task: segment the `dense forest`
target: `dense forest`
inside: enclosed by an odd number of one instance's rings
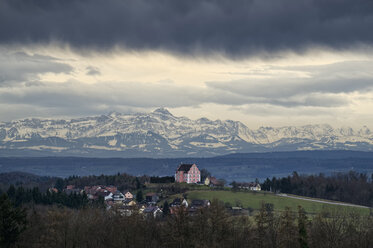
[[[57,177],[40,176],[28,173],[22,172],[9,172],[5,173],[0,173],[0,191],[6,191],[9,187],[11,185],[17,186],[15,187],[21,186],[25,188],[30,188],[30,189],[35,187],[39,188],[40,191],[44,192],[54,185],[59,178]]]
[[[38,187],[40,191],[44,192],[50,188],[55,187],[60,191],[68,185],[73,185],[78,188],[84,188],[84,186],[103,185],[114,185],[120,190],[130,190],[137,189],[143,187],[145,183],[151,182],[151,179],[158,180],[162,180],[162,178],[154,177],[150,177],[145,175],[136,177],[125,173],[118,173],[114,175],[100,175],[82,176],[84,177],[76,176],[70,176],[66,178],[52,177],[39,176],[27,173],[19,172],[12,172],[8,173],[0,173],[0,190],[5,191],[12,185],[29,189]],[[170,177],[164,177],[163,181],[164,180],[170,180]]]
[[[126,174],[127,173],[118,173],[115,175],[104,175],[94,176],[96,175],[82,177],[76,176],[71,176],[63,180],[60,179],[57,183],[62,186],[70,185],[74,185],[78,188],[84,188],[84,186],[103,185],[115,185],[120,191],[138,189],[142,187],[146,182],[150,182],[151,177],[147,176],[140,176],[138,177]]]
[[[85,208],[78,210],[65,208],[38,206],[28,211],[15,207],[4,194],[0,199],[0,247],[32,248],[77,247],[87,248],[124,247],[147,247],[151,248],[162,247],[178,248],[195,247],[278,247],[321,248],[325,247],[354,248],[369,248],[373,242],[373,217],[339,212],[329,213],[324,212],[310,219],[301,207],[297,209],[287,209],[282,212],[274,212],[272,205],[263,203],[262,207],[254,217],[244,216],[234,216],[228,213],[223,203],[214,200],[209,208],[203,208],[191,215],[181,208],[173,215],[168,215],[158,218],[148,217],[135,213],[130,216],[123,216],[114,211],[108,211],[97,208]]]
[[[286,193],[305,196],[345,202],[373,207],[373,175],[351,171],[347,173],[337,173],[327,176],[323,174],[313,175],[300,175],[295,171],[289,177],[266,179],[261,185],[263,190],[279,193]],[[137,177],[124,173],[112,175],[86,176],[82,177],[76,176],[71,176],[67,178],[46,177],[42,177],[26,173],[0,173],[0,192],[6,192],[11,184],[15,184],[16,187],[22,187],[24,191],[29,190],[39,191],[45,193],[49,187],[55,187],[60,191],[68,185],[73,185],[78,188],[84,188],[84,186],[101,185],[115,185],[120,191],[127,190],[136,190],[144,188],[147,183],[163,184],[162,189],[173,193],[183,193],[187,188],[180,189],[177,184],[173,184],[174,178],[170,176],[163,177],[147,176],[146,175]],[[202,170],[204,175],[211,175],[207,170]],[[234,181],[231,185],[235,185]]]
[[[330,176],[325,176],[324,174],[314,175],[299,175],[296,171],[290,176],[282,178],[273,177],[272,179],[267,178],[262,185],[262,190],[285,193],[332,200],[340,201],[373,207],[373,174],[370,176],[364,173],[351,172],[347,173],[336,173]]]
[[[67,194],[62,191],[56,192],[51,191],[41,192],[37,186],[31,189],[20,187],[14,187],[12,184],[6,192],[6,194],[9,199],[16,207],[21,206],[28,206],[26,207],[37,205],[50,205],[65,206],[71,208],[79,209],[87,206],[90,204],[94,206],[103,206],[103,198],[99,201],[93,202],[88,200],[87,196],[84,192],[81,194],[74,193],[72,194]]]
[[[211,206],[191,213],[181,208],[171,215],[167,201],[163,204],[163,216],[156,217],[140,214],[136,206],[128,217],[116,209],[107,210],[103,200],[89,201],[85,194],[68,194],[60,190],[56,192],[48,190],[43,192],[36,186],[39,181],[43,185],[62,189],[72,184],[82,188],[87,185],[115,185],[127,189],[136,189],[137,193],[142,192],[148,183],[158,183],[162,190],[171,194],[184,192],[178,184],[166,182],[172,181],[172,177],[137,177],[124,174],[109,175],[61,178],[39,178],[26,175],[27,181],[19,177],[16,186],[11,185],[6,190],[2,190],[0,200],[0,247],[36,248],[51,247],[91,248],[120,247],[249,247],[295,247],[303,248],[320,247],[372,247],[373,241],[373,213],[370,216],[352,212],[323,212],[309,216],[301,206],[296,209],[287,208],[283,211],[274,211],[274,206],[263,202],[262,207],[251,215],[235,214],[227,208],[226,204],[217,200],[212,201]],[[353,172],[325,177],[321,174],[312,176],[298,175],[295,171],[290,177],[268,179],[262,184],[263,189],[280,192],[346,201],[361,204],[372,199],[372,179],[363,174]],[[153,188],[158,192],[157,187]]]

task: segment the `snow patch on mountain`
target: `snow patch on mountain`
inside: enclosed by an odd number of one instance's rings
[[[298,127],[290,126],[276,128],[272,127],[261,127],[256,130],[252,130],[239,121],[225,120],[211,120],[204,118],[194,120],[184,117],[177,117],[173,115],[165,108],[160,108],[150,113],[123,114],[115,112],[104,115],[66,120],[42,119],[33,118],[8,122],[0,122],[0,149],[13,150],[33,150],[44,151],[46,155],[123,156],[123,157],[136,156],[168,157],[185,156],[211,156],[237,152],[292,151],[296,150],[343,149],[349,149],[367,151],[373,150],[373,134],[368,127],[364,126],[358,130],[348,127],[334,128],[328,124],[308,125]]]

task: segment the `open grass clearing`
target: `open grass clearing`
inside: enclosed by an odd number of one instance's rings
[[[324,210],[332,212],[336,211],[340,211],[355,212],[362,214],[369,214],[369,208],[362,208],[351,206],[345,206],[333,205],[325,203],[315,202],[306,200],[283,197],[267,192],[237,192],[221,190],[196,190],[194,191],[187,191],[189,201],[190,200],[197,199],[208,199],[210,200],[217,199],[226,203],[228,203],[232,206],[241,206],[244,208],[250,208],[254,210],[260,209],[262,203],[270,203],[274,205],[275,211],[283,211],[286,207],[290,207],[294,211],[296,211],[299,205],[305,209],[307,213],[312,214],[320,213]]]

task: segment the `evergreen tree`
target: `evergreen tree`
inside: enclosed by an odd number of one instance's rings
[[[55,187],[60,193],[64,188],[65,184],[63,179],[59,178],[56,180]]]
[[[262,185],[261,186],[262,190],[271,191],[272,189],[272,183],[270,179],[268,178],[266,178],[266,179]]]
[[[142,190],[138,190],[136,194],[136,201],[139,203],[143,201],[143,194]]]
[[[274,210],[274,205],[269,203],[266,203],[262,202],[261,208],[259,212],[255,217],[255,219],[257,226],[257,246],[260,247],[275,247],[276,243],[277,227],[275,221],[275,217],[273,212]]]
[[[15,198],[16,190],[14,186],[15,185],[10,185],[9,189],[7,190],[7,194],[10,199],[14,199]]]
[[[307,231],[306,227],[307,225],[307,218],[305,210],[300,206],[298,206],[298,224],[299,242],[300,248],[308,248]]]
[[[289,207],[285,207],[285,210],[281,215],[279,219],[278,236],[278,247],[280,248],[297,247],[297,228],[295,224],[295,219],[294,215]]]
[[[42,196],[40,192],[38,187],[34,187],[32,190],[32,198],[34,203],[37,204],[41,203],[42,199]]]
[[[201,169],[200,171],[201,181],[204,181],[206,178],[211,176],[211,173],[206,169]]]
[[[233,181],[231,184],[232,188],[232,191],[237,191],[238,190],[238,186],[237,182]]]
[[[163,210],[163,215],[166,216],[170,214],[170,210],[169,205],[167,201],[167,199],[164,203],[163,208],[162,212]]]
[[[20,205],[27,202],[26,196],[26,193],[23,187],[19,187],[16,189],[15,198],[15,202],[14,200],[15,206],[22,206]]]
[[[136,176],[136,189],[140,189],[141,188],[141,184],[138,178]]]
[[[26,215],[25,211],[18,208],[14,207],[6,195],[2,195],[0,198],[0,247],[9,247],[16,242],[18,238],[21,233],[25,228],[26,224]]]

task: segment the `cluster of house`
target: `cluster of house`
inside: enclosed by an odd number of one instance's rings
[[[189,214],[194,214],[198,209],[205,208],[209,207],[211,203],[210,202],[209,200],[193,200],[189,203],[184,197],[184,199],[180,198],[175,198],[169,207],[169,213],[172,215],[177,214],[179,210],[180,211],[184,211]],[[146,215],[151,216],[155,217],[154,218],[162,216],[163,214],[164,209],[163,209],[156,205],[150,204],[152,205],[147,206],[143,205],[139,208],[139,212]],[[125,215],[129,215],[131,214],[130,210],[126,209],[128,210],[122,210],[122,211]]]
[[[244,182],[245,183],[236,183],[237,187],[241,189],[245,189],[253,191],[261,191],[261,187],[259,183],[253,182],[248,183]]]
[[[180,211],[185,211],[189,214],[193,214],[198,210],[202,208],[206,208],[210,206],[211,204],[212,203],[208,200],[200,200],[198,199],[192,200],[190,204],[188,202],[184,197],[184,199],[180,198],[176,198],[170,205],[170,214],[177,214],[179,210]]]
[[[142,214],[149,216],[158,217],[163,215],[163,209],[157,205],[160,199],[157,193],[152,192],[145,194],[145,199],[141,202],[136,202],[132,193],[127,190],[120,192],[115,185],[106,186],[102,185],[86,186],[82,189],[78,188],[73,185],[67,185],[63,191],[67,194],[87,194],[88,199],[94,201],[100,198],[104,200],[107,210],[111,209],[117,211],[123,215],[129,215],[133,214],[133,211],[137,211]],[[179,209],[183,209],[191,214],[198,210],[197,209],[210,206],[210,201],[206,200],[194,200],[190,203],[185,199],[176,198],[170,205],[170,214],[176,214]],[[50,190],[55,190],[55,187]]]
[[[138,202],[134,199],[134,195],[128,190],[123,191],[119,191],[116,186],[111,185],[107,186],[102,185],[86,186],[82,189],[78,188],[73,185],[67,185],[63,191],[67,194],[87,194],[88,199],[94,201],[99,199],[103,199],[107,210],[114,209],[125,215],[131,215],[134,210],[138,210],[140,213],[153,215],[155,217],[162,214],[162,209],[155,205],[159,201],[159,197],[157,193],[146,193],[144,201]],[[51,188],[49,191],[58,192],[56,188]]]
[[[82,189],[78,188],[73,185],[67,185],[63,191],[67,194],[87,194],[88,199],[93,200],[103,199],[108,210],[109,209],[115,209],[125,215],[131,215],[135,209],[144,214],[156,217],[163,214],[163,210],[156,204],[159,202],[159,197],[157,193],[147,193],[143,202],[136,202],[133,195],[129,190],[119,191],[116,186],[111,185],[107,186],[102,185],[86,186]],[[201,181],[201,173],[196,164],[180,164],[177,169],[175,175],[175,182],[181,182],[208,185],[212,187],[219,186],[224,186],[224,181],[216,179],[215,177],[208,177]],[[170,213],[174,214],[181,209],[184,211],[188,211],[188,213],[192,214],[199,209],[210,206],[210,200],[193,200],[189,203],[186,199],[176,198],[170,205]],[[261,190],[259,183],[236,183],[237,187],[243,189],[247,189],[256,191]],[[50,188],[51,191],[58,191],[54,188]]]
[[[223,187],[225,183],[224,181],[211,176],[210,177],[206,177],[202,182],[201,179],[201,173],[196,164],[180,164],[176,171],[175,176],[175,182],[183,183],[183,182],[187,183],[191,183],[202,184],[213,187]],[[261,187],[259,183],[251,182],[249,183],[237,183],[238,188],[242,189],[246,189],[256,191],[260,191]]]
[[[100,197],[103,198],[108,207],[113,206],[114,206],[114,204],[118,205],[129,206],[135,206],[136,202],[133,195],[130,191],[126,190],[122,192],[117,189],[117,187],[113,186],[107,186],[97,185],[95,186],[86,186],[84,187],[84,191],[87,195],[88,199],[92,200],[96,200],[100,198]]]

